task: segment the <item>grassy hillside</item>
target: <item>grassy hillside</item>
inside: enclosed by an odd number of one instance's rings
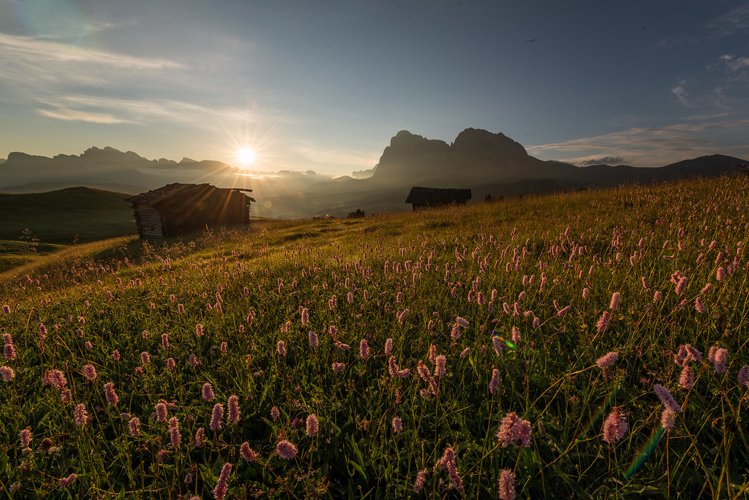
[[[0,224],[0,239],[11,240],[18,240],[24,229],[30,229],[40,241],[48,243],[70,244],[77,237],[82,242],[95,240],[136,233],[132,209],[128,203],[124,201],[129,195],[79,187],[42,193],[24,194],[0,194],[0,211],[3,215]]]
[[[90,497],[103,493],[150,497],[250,497],[436,497],[509,498],[510,476],[519,497],[745,497],[749,492],[749,254],[748,176],[517,200],[363,219],[263,222],[245,232],[216,233],[158,246],[121,245],[94,259],[79,256],[0,283],[6,312],[0,314],[6,357],[0,372],[0,489],[18,496]]]

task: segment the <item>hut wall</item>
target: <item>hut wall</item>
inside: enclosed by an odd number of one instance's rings
[[[139,232],[140,238],[161,238],[164,236],[161,216],[159,212],[151,206],[145,205],[136,205],[134,210],[135,214],[136,222]]]

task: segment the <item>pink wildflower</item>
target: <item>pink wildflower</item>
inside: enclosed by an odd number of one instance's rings
[[[494,335],[492,337],[492,344],[495,354],[499,356],[502,352],[503,350],[503,346],[502,342],[499,337],[500,336]]]
[[[684,291],[686,287],[687,283],[687,278],[685,277],[681,277],[678,282],[675,288],[675,292],[677,295],[681,295]]]
[[[516,500],[515,481],[515,475],[510,469],[504,469],[500,471],[498,483],[499,496],[500,500]]]
[[[706,310],[704,306],[701,301],[700,297],[698,296],[697,296],[694,301],[694,307],[696,312],[701,313],[699,314],[705,313]]]
[[[201,323],[197,323],[199,324],[196,324],[196,336],[198,336],[199,337],[204,335],[204,328],[202,324]]]
[[[749,365],[743,365],[738,372],[737,381],[740,386],[743,385],[749,387]]]
[[[61,478],[57,481],[59,486],[64,488],[69,486],[74,483],[77,479],[77,477],[78,477],[76,473],[72,473],[66,477]]]
[[[195,368],[198,366],[199,362],[198,358],[193,354],[190,354],[189,358],[188,359],[188,363],[190,366],[190,367],[194,369]]]
[[[104,386],[106,399],[109,404],[113,406],[117,405],[119,401],[119,398],[114,388],[114,384],[111,382],[107,382]]]
[[[661,424],[664,429],[668,431],[672,429],[675,424],[675,420],[677,412],[670,407],[666,406],[663,411],[661,417]]]
[[[214,497],[217,500],[222,500],[226,495],[228,491],[228,483],[230,476],[232,468],[232,463],[225,463],[219,475],[218,481],[213,491]]]
[[[155,413],[157,421],[162,423],[167,421],[168,411],[166,403],[161,401],[155,405]]]
[[[314,414],[309,414],[306,419],[306,432],[309,437],[315,436],[318,432],[319,428],[319,424],[317,416]]]
[[[302,308],[301,313],[301,325],[305,325],[309,323],[309,310],[306,308]]]
[[[345,363],[339,362],[333,362],[331,366],[332,366],[333,371],[338,374],[342,373],[345,368]]]
[[[403,423],[401,418],[397,416],[394,416],[392,420],[392,424],[393,432],[396,434],[400,433],[403,429]]]
[[[714,352],[713,360],[715,372],[719,374],[725,373],[727,369],[727,361],[728,353],[727,349],[723,348],[717,348]]]
[[[169,422],[170,444],[173,449],[178,449],[181,443],[181,437],[179,429],[179,422],[177,417],[170,417]]]
[[[61,391],[64,389],[67,384],[66,378],[62,371],[58,370],[50,370],[44,373],[45,385],[51,385],[57,389]]]
[[[283,340],[279,340],[277,343],[276,350],[278,355],[285,357],[287,353],[286,348],[285,342]]]
[[[195,437],[194,436],[195,442],[195,447],[198,448],[202,448],[204,444],[204,429],[205,428],[201,427],[196,430]]]
[[[279,407],[273,406],[270,411],[270,415],[272,419],[274,422],[279,420],[280,416],[280,412],[278,408]]]
[[[136,437],[140,436],[140,420],[136,417],[134,417],[129,420],[128,425],[129,432],[131,436]]]
[[[613,311],[617,310],[620,299],[620,293],[615,291],[612,295],[610,303],[609,309]]]
[[[369,347],[366,339],[361,339],[359,347],[359,353],[360,359],[365,360],[369,357]]]
[[[716,272],[716,280],[718,281],[722,281],[724,280],[726,276],[726,272],[724,268],[723,267],[719,267]]]
[[[257,454],[250,446],[248,442],[243,442],[240,447],[240,454],[243,459],[249,463],[254,462],[257,458]]]
[[[165,351],[169,349],[169,337],[168,333],[164,333],[161,337],[161,343],[162,347]]]
[[[434,374],[436,378],[443,378],[446,374],[446,355],[437,355],[435,358],[435,370]]]
[[[171,357],[166,359],[166,369],[170,371],[174,370],[176,367],[176,362],[173,357],[172,359]]]
[[[6,314],[10,314],[11,310],[9,305],[6,304],[2,306],[3,313]]]
[[[121,355],[119,351],[120,350],[114,350],[113,352],[112,350],[111,356],[114,360],[119,362],[121,359]]]
[[[561,318],[565,316],[571,309],[571,305],[568,305],[562,308],[557,311],[557,317]]]
[[[470,354],[471,350],[470,346],[463,349],[463,350],[460,354],[460,358],[463,359],[464,359]]]
[[[503,448],[513,445],[526,447],[530,447],[531,431],[531,426],[529,421],[519,418],[515,412],[509,412],[502,420],[498,431],[496,435],[500,442]]]
[[[8,366],[0,366],[0,378],[2,378],[3,382],[9,382],[14,379],[15,375],[14,369]]]
[[[150,363],[150,355],[149,353],[144,351],[145,352],[141,352],[140,356],[142,365],[146,365]]]
[[[392,338],[387,338],[385,344],[384,350],[385,356],[390,356],[393,350],[393,342]]]
[[[695,376],[693,372],[688,364],[684,364],[680,376],[679,381],[679,385],[682,389],[687,390],[691,389],[694,382]]]
[[[287,460],[293,460],[298,452],[297,447],[292,443],[287,440],[280,440],[276,446],[276,450],[280,458]]]
[[[417,473],[416,479],[413,486],[413,491],[416,493],[420,493],[423,489],[425,485],[427,473],[427,469],[423,469]]]
[[[613,364],[617,362],[618,358],[618,353],[612,351],[604,355],[597,359],[596,364],[600,369],[605,371],[609,369]]]
[[[500,374],[499,369],[495,368],[492,371],[492,375],[491,379],[489,383],[489,391],[491,395],[495,394],[498,388],[500,380]]]
[[[201,392],[202,396],[203,401],[212,401],[215,399],[215,395],[211,384],[207,382],[203,384]]]
[[[596,324],[597,333],[601,333],[605,331],[609,324],[610,319],[610,315],[609,311],[604,311],[601,316],[598,320]]]
[[[310,330],[308,335],[309,339],[309,344],[310,348],[314,350],[317,348],[318,344],[318,337],[316,333],[314,331]]]
[[[32,437],[31,430],[28,428],[22,430],[19,434],[19,442],[21,449],[28,448]]]
[[[88,421],[88,414],[85,405],[82,403],[75,405],[74,412],[74,418],[76,425],[81,426],[85,425]]]
[[[216,403],[213,408],[209,427],[212,431],[216,432],[221,429],[222,425],[222,421],[224,412],[224,408],[222,404]]]
[[[97,373],[95,367],[91,364],[87,364],[82,367],[82,372],[85,378],[89,380],[95,380],[97,376]]]
[[[620,440],[625,435],[629,428],[626,417],[619,408],[615,407],[604,422],[603,429],[603,440],[610,445]]]
[[[653,389],[656,394],[660,400],[662,404],[673,411],[675,413],[680,413],[681,409],[680,405],[676,402],[671,393],[666,388],[659,384],[654,384]]]
[[[240,414],[239,399],[236,395],[231,395],[228,399],[228,414],[227,421],[229,424],[238,422],[240,418]]]
[[[455,321],[456,321],[457,324],[464,328],[468,328],[469,327],[469,323],[465,318],[458,316]]]

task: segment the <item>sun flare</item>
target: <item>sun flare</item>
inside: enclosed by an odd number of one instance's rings
[[[248,166],[254,163],[257,157],[256,153],[252,148],[244,147],[237,150],[236,157],[242,166]]]

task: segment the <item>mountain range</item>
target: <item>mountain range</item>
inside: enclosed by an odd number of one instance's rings
[[[411,186],[471,188],[474,200],[482,199],[487,195],[509,197],[624,184],[657,182],[692,176],[717,176],[749,168],[749,161],[727,156],[714,155],[685,160],[658,168],[640,168],[624,165],[599,164],[581,167],[558,161],[544,161],[529,155],[522,145],[501,133],[470,128],[461,132],[452,143],[427,138],[403,130],[394,136],[371,171],[355,172],[350,176],[333,178],[310,171],[285,171],[262,175],[253,175],[222,162],[184,158],[179,162],[167,159],[149,160],[131,151],[123,152],[110,147],[89,149],[80,155],[58,155],[52,158],[13,152],[4,162],[0,161],[0,192],[36,192],[75,186],[85,186],[126,193],[138,193],[172,182],[207,182],[219,186],[253,190],[253,197],[259,202],[252,206],[254,215],[273,217],[303,217],[326,214],[343,215],[360,207],[368,213],[408,209],[404,202]]]

